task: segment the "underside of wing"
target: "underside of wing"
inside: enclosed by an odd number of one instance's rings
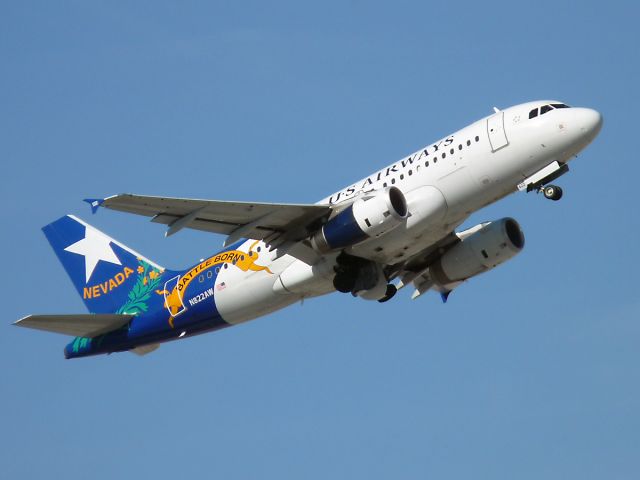
[[[253,238],[273,242],[299,241],[305,238],[327,218],[331,212],[331,207],[327,205],[295,204],[284,204],[206,200],[145,196],[129,194],[123,194],[106,198],[100,205],[110,209],[151,217],[153,222],[169,225],[166,235],[170,235],[184,228],[188,228],[217,233],[230,236],[224,244],[228,244],[241,238]]]
[[[443,251],[460,241],[455,232],[451,232],[435,244],[431,245],[409,258],[405,262],[387,267],[387,273],[390,278],[399,278],[397,286],[400,289],[412,284],[414,291],[412,295],[412,299],[416,299],[427,291],[433,288],[434,284],[429,274],[429,268],[441,255]]]
[[[94,337],[103,334],[121,327],[129,322],[133,317],[133,315],[114,314],[71,314],[69,315],[31,315],[14,322],[14,325],[24,327],[42,330],[74,336],[83,337]]]

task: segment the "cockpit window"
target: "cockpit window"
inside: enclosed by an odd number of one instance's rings
[[[542,115],[552,110],[554,108],[550,105],[545,105],[540,108],[540,115]]]
[[[534,109],[529,112],[529,119],[533,119],[539,115],[542,115],[554,109],[571,108],[571,107],[565,104],[551,104],[545,105]]]

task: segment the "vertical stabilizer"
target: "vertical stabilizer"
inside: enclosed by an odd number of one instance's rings
[[[152,303],[157,303],[161,298],[157,291],[162,289],[163,268],[74,216],[67,215],[44,227],[43,231],[88,309],[92,313],[112,313],[138,315],[148,311]]]

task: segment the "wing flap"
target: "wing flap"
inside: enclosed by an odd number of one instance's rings
[[[197,230],[227,235],[239,227],[240,225],[236,223],[220,221],[218,220],[195,217],[182,227]],[[152,222],[171,226],[187,216],[172,215],[164,213],[161,214],[153,215]],[[136,212],[128,212],[132,214]],[[152,216],[150,214],[145,216]]]
[[[126,324],[134,317],[133,315],[113,314],[72,314],[68,315],[29,315],[15,322],[14,325],[22,327],[30,328],[80,337],[94,337],[103,334],[121,327]]]
[[[308,233],[308,228],[320,219],[329,215],[332,207],[325,205],[261,203],[257,202],[239,202],[147,196],[128,194],[120,194],[105,199],[101,206],[111,209],[151,217],[153,222],[169,225],[171,233],[183,228],[189,228],[227,235],[239,230],[253,238],[261,239],[274,234],[285,235],[287,240],[302,240]],[[171,225],[178,226],[172,230]]]

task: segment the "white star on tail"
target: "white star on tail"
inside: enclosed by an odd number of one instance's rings
[[[101,260],[115,264],[122,265],[120,261],[113,251],[110,245],[111,239],[100,232],[86,225],[85,237],[77,242],[65,248],[66,251],[85,256],[86,282],[88,282],[98,263]]]

